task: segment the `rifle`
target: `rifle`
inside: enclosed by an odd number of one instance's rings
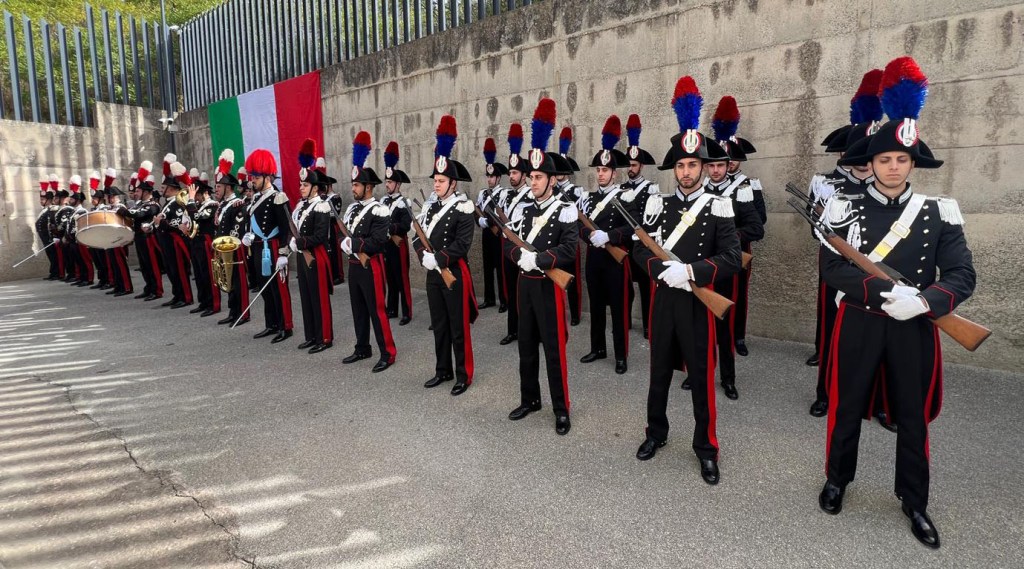
[[[429,253],[435,253],[422,227],[414,215],[412,221],[412,226],[418,239],[423,246],[424,250]],[[437,267],[437,270],[440,274],[447,288],[450,290],[457,279],[450,269],[446,267],[445,268]],[[422,211],[422,204],[414,198],[413,201]]]
[[[627,211],[617,198],[613,198],[611,204],[620,211],[634,231],[641,243],[662,261],[671,261],[682,262],[678,257],[662,248]],[[733,301],[714,291],[710,286],[704,287],[698,286],[694,281],[690,281],[693,294],[719,319],[724,319],[734,305]]]
[[[628,254],[625,250],[618,247],[607,244],[601,248],[604,248],[619,264],[623,263],[625,258]],[[578,214],[579,220],[588,230],[595,231],[601,230],[587,215],[583,213],[582,209],[578,209]]]
[[[369,261],[370,257],[366,253],[361,252],[357,253],[357,259],[359,259],[361,266],[365,268]],[[338,219],[339,228],[344,236],[351,239],[351,234],[344,222],[340,219]]]
[[[33,258],[50,247],[56,243],[52,241],[47,245],[21,261],[12,266],[12,269]]]
[[[522,239],[513,231],[508,226],[509,221],[503,212],[495,208],[493,203],[488,206],[487,212],[491,218],[498,226],[506,238],[516,246],[530,252],[537,252],[536,248]],[[547,277],[551,279],[554,283],[562,289],[566,290],[574,277],[571,273],[559,268],[541,269]]]
[[[817,217],[806,210],[810,200],[803,195],[803,203],[790,199],[787,203],[817,231],[822,235],[827,243],[842,256],[866,273],[887,282],[912,286],[899,272],[881,262],[874,262],[834,232]],[[951,313],[929,320],[936,326],[969,351],[975,351],[991,334],[991,330],[955,314]]]
[[[479,206],[474,203],[474,212],[478,219],[486,216],[480,209]],[[500,230],[497,226],[491,225],[489,228],[496,237]]]
[[[312,266],[315,258],[313,254],[306,250],[300,250],[306,263],[307,267]],[[290,229],[293,237],[296,238],[300,236],[298,229],[291,215],[289,213],[288,217]],[[306,207],[313,207],[315,206],[309,205]]]

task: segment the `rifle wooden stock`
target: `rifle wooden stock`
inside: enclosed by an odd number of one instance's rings
[[[357,253],[357,259],[359,259],[361,266],[365,268],[369,261],[370,257],[366,253],[361,252]],[[338,222],[340,230],[344,236],[351,239],[351,234],[346,225],[339,218]]]
[[[301,250],[302,254],[307,266],[312,266],[315,259],[314,255],[310,252],[306,250]],[[298,238],[300,235],[295,223],[291,216],[289,214],[289,224],[292,235],[294,238]]]
[[[425,251],[430,253],[434,253],[432,248],[426,235],[418,221],[413,217],[412,226],[420,242],[423,246]],[[439,268],[438,269],[443,281],[448,289],[451,289],[456,280],[456,278],[449,268]]]
[[[517,246],[531,252],[536,252],[536,248],[527,243],[522,239],[513,231],[507,227],[508,220],[504,213],[497,209],[492,209],[500,224],[500,229],[507,239]],[[563,290],[566,290],[574,278],[572,274],[562,269],[556,268],[551,269],[541,269],[547,277]]]
[[[475,203],[474,206],[475,213],[478,219],[486,217],[486,216]],[[499,228],[491,224],[489,227],[493,235],[498,236],[500,232]]]
[[[753,254],[745,252],[741,252],[741,265],[744,269],[748,268],[753,257]]]
[[[714,291],[711,287],[700,287],[695,282],[690,281],[693,294],[719,319],[724,319],[735,303],[731,300]],[[641,227],[637,225],[634,230],[642,244],[654,253],[660,260],[665,261],[676,260],[666,251]]]
[[[607,244],[601,248],[603,248],[610,253],[613,258],[619,263],[623,263],[625,258],[629,254],[625,250],[613,245]],[[578,210],[579,221],[587,228],[592,231],[596,231],[600,230],[593,221],[580,210]]]
[[[397,234],[391,236],[391,240],[396,246],[400,246],[400,245],[402,241],[402,236]]]

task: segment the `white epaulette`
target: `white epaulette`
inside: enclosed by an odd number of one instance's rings
[[[577,221],[579,217],[578,209],[574,204],[566,203],[559,212],[559,221],[563,223],[569,223]]]
[[[717,217],[728,218],[734,217],[734,213],[731,199],[723,197],[715,196],[713,199],[711,206],[711,213]]]
[[[662,213],[664,205],[664,197],[660,194],[652,194],[647,202],[644,213],[644,221],[651,224]]]
[[[456,209],[461,212],[465,214],[470,214],[474,213],[473,203],[466,199],[467,200],[462,200],[457,204]]]
[[[940,218],[948,224],[962,226],[966,223],[959,206],[957,200],[952,198],[938,197],[928,199],[934,199],[937,203]]]
[[[329,214],[332,213],[332,208],[329,202],[325,201],[321,201],[314,206],[314,212]]]
[[[380,217],[385,217],[390,218],[391,213],[389,208],[382,204],[378,204],[373,208],[372,213]]]
[[[759,179],[755,178],[749,178],[749,182],[752,190],[757,191],[763,191],[762,185]]]
[[[831,198],[836,193],[836,189],[833,183],[829,182],[826,176],[820,174],[812,176],[809,186],[809,193],[813,196],[816,201],[824,202]]]
[[[286,204],[290,201],[286,193],[278,191],[274,197],[274,204],[281,205]]]
[[[825,202],[825,209],[823,219],[830,228],[834,228],[848,219],[853,213],[853,203],[843,195],[836,193]]]
[[[656,194],[660,194],[660,188],[657,184],[653,184],[653,183],[648,185],[648,193],[652,195]]]
[[[395,206],[399,208],[407,208],[408,206],[406,203],[406,198],[402,197],[396,201]]]
[[[523,220],[527,203],[523,202],[518,203],[509,216],[510,222],[515,222],[517,223]]]
[[[635,200],[637,192],[637,188],[633,188],[621,194],[621,200],[619,201],[626,202],[632,202]]]
[[[750,184],[744,184],[737,189],[736,196],[736,201],[744,203],[750,203],[754,201],[753,189]]]

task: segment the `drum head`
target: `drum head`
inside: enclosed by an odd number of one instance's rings
[[[124,246],[133,242],[134,238],[134,233],[132,229],[119,225],[91,225],[83,229],[79,229],[76,235],[78,241],[85,246],[101,249],[109,249]]]

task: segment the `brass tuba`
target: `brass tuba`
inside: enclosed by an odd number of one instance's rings
[[[211,263],[212,267],[213,278],[216,285],[225,292],[231,292],[233,284],[232,280],[233,276],[233,265],[241,264],[243,263],[234,261],[235,252],[242,244],[238,238],[231,236],[223,236],[215,238],[212,242],[213,256]]]

